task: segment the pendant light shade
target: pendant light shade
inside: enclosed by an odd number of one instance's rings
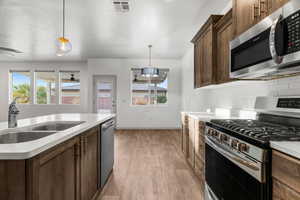
[[[142,76],[151,77],[158,77],[159,75],[159,69],[151,67],[144,67],[146,68],[142,68],[141,71]]]
[[[151,51],[152,45],[150,45],[148,46],[149,50],[149,67],[145,67],[141,69],[141,74],[142,76],[151,77],[158,77],[159,75],[159,69],[157,68],[152,67],[151,58]]]
[[[57,39],[56,44],[56,49],[57,47],[56,54],[58,56],[63,56],[70,52],[71,52],[72,48],[72,45],[69,40],[63,37],[61,37]]]
[[[63,0],[63,36],[58,38],[56,41],[56,55],[59,56],[63,56],[72,51],[72,45],[69,40],[65,36],[65,0]]]

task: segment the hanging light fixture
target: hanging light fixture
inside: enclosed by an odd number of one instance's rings
[[[151,51],[152,45],[150,45],[148,46],[149,50],[149,66],[141,69],[141,74],[142,76],[151,77],[158,77],[159,75],[159,69],[157,68],[152,67],[151,58],[152,54],[151,56]]]
[[[71,74],[70,81],[75,81],[74,74]]]
[[[72,49],[72,45],[69,40],[65,36],[65,0],[63,0],[63,33],[62,37],[59,37],[56,42],[56,49],[57,47],[56,54],[58,56],[63,56],[70,52]]]

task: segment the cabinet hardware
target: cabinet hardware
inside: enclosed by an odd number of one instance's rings
[[[261,16],[267,13],[266,6],[266,0],[259,0],[259,16]]]
[[[81,146],[83,153],[84,156],[86,152],[85,143],[85,137],[82,137],[81,140]]]
[[[87,153],[88,143],[88,139],[89,138],[85,137],[85,150]]]
[[[261,15],[257,13],[260,13],[260,6],[255,4],[255,2],[252,6],[252,21],[253,21],[257,20],[255,19]]]

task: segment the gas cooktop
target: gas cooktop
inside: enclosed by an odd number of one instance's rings
[[[242,135],[260,142],[266,143],[270,141],[300,141],[300,125],[299,127],[293,126],[286,126],[278,124],[267,122],[260,121],[256,120],[211,120],[211,123],[217,126],[226,130],[231,131],[237,134]]]

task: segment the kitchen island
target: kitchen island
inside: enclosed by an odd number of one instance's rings
[[[116,116],[113,114],[58,114],[19,120],[17,129],[7,129],[7,123],[0,123],[0,135],[7,134],[13,132],[27,131],[32,127],[48,127],[46,125],[58,123],[65,124],[77,122],[74,126],[64,130],[60,130],[48,136],[35,140],[18,143],[0,144],[0,199],[11,200],[89,200],[96,198],[101,191],[99,184],[99,168],[101,168],[99,159],[100,149],[100,125]]]

